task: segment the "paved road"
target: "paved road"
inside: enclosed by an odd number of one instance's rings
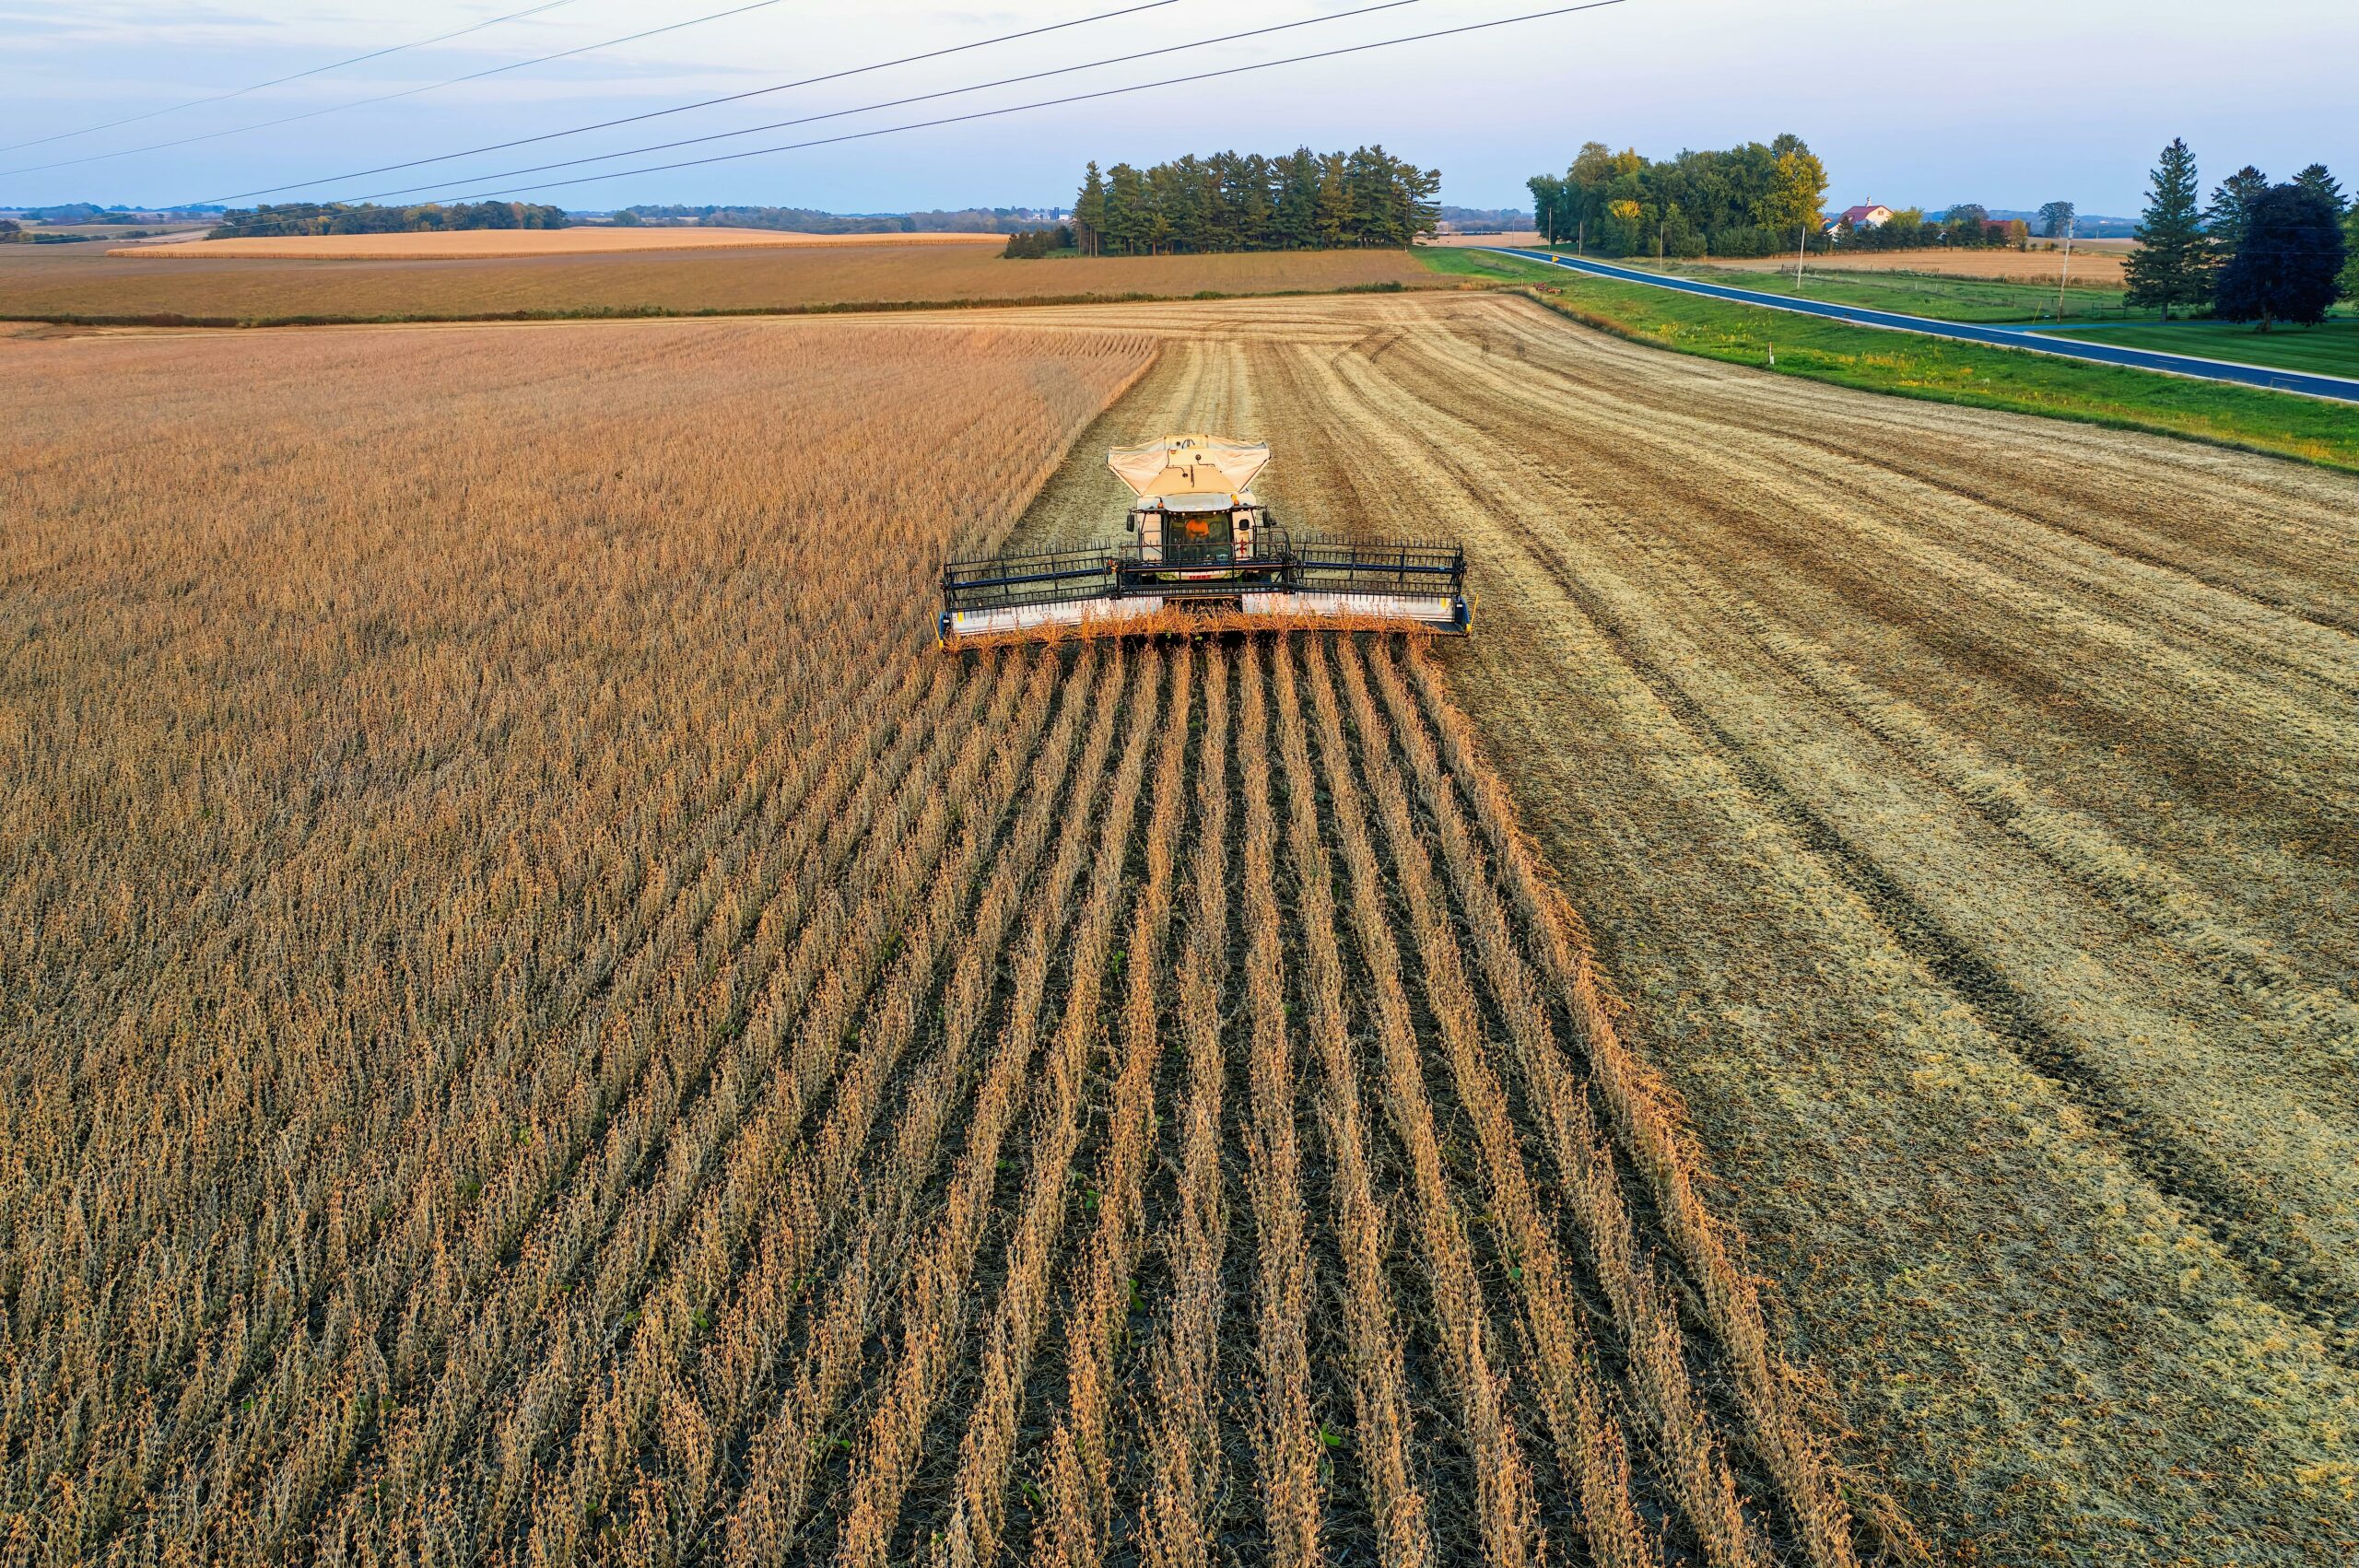
[[[1597,262],[1520,248],[1486,247],[1506,254],[1611,278],[1860,324],[2148,369],[2216,381],[2236,383],[2359,404],[2359,379],[2307,373],[2050,336],[2026,327],[1950,322],[1902,313],[1797,298],[1680,277],[1660,275]]]

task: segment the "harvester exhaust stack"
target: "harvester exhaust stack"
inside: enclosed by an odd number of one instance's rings
[[[1086,633],[1153,632],[1184,626],[1390,628],[1463,634],[1471,627],[1462,551],[1456,544],[1297,540],[1275,523],[1250,487],[1271,458],[1267,444],[1193,433],[1109,451],[1108,463],[1135,497],[1123,522],[1133,542],[946,563],[939,635],[945,644]]]

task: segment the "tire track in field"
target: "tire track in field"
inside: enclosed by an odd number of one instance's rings
[[[2343,1335],[2359,1324],[2349,1298],[2326,1283],[2335,1271],[2306,1237],[2289,1225],[2252,1218],[2249,1196],[2237,1190],[2212,1151],[2172,1135],[2151,1113],[2124,1095],[1969,943],[1954,935],[1926,907],[1902,888],[1876,860],[1802,800],[1743,741],[1717,722],[1666,668],[1641,651],[1628,627],[1575,580],[1543,558],[1543,567],[1647,686],[1793,835],[1869,907],[1904,949],[1972,1009],[1982,1023],[2110,1134],[2128,1164],[2155,1188],[2181,1203],[2228,1255],[2237,1260],[2255,1293],[2298,1318],[2335,1332],[2340,1354],[2355,1365],[2359,1357]],[[2280,1258],[2297,1258],[2296,1272],[2284,1270]]]
[[[1954,933],[1878,860],[1802,798],[1744,740],[1722,725],[1669,667],[1648,652],[1643,638],[1549,548],[1544,533],[1512,541],[1494,531],[1493,541],[1539,569],[1611,645],[1616,655],[1743,785],[1872,908],[1889,932],[1942,983],[1969,1004],[1989,1028],[2105,1128],[2140,1176],[2186,1207],[2238,1265],[2255,1291],[2295,1317],[2332,1333],[2347,1363],[2353,1354],[2348,1331],[2358,1324],[2347,1295],[2330,1283],[2341,1271],[2308,1236],[2236,1181],[2214,1152],[2175,1135],[2154,1112],[2123,1094],[2080,1047],[2044,1023],[2038,1009],[1973,945]],[[1428,421],[1417,423],[1418,440],[1363,426],[1363,454],[1393,447],[1403,472],[1447,473],[1477,507],[1508,466],[1498,460],[1479,464],[1467,454],[1484,445],[1478,432],[1430,403]],[[1342,364],[1326,363],[1319,390],[1297,389],[1298,404],[1341,411],[1371,406],[1369,388],[1353,385]],[[1329,479],[1364,494],[1386,487],[1353,486],[1348,474]],[[1457,425],[1457,440],[1442,439],[1435,427]]]
[[[2338,1073],[2359,1036],[2359,1009],[2294,970],[2257,930],[2241,930],[2202,905],[2198,890],[2160,859],[2116,837],[2087,814],[2052,804],[2020,769],[1991,755],[1971,736],[1942,731],[1936,720],[1901,694],[1885,691],[1852,673],[1848,661],[1806,627],[1789,631],[1757,602],[1732,587],[1727,569],[1701,564],[1694,552],[1643,540],[1614,509],[1584,499],[1586,531],[1617,540],[1696,598],[1714,626],[1740,629],[1766,659],[1889,750],[1895,761],[1922,775],[2130,920],[2177,945],[2190,961],[2219,965],[2247,1004],[2277,1016],[2283,1025],[2330,1054],[2316,1070]],[[1464,464],[1461,452],[1444,451],[1438,461],[1457,465],[1461,483],[1479,484],[1479,473],[1498,474],[1508,458],[1494,452],[1485,464]],[[1556,531],[1537,531],[1531,546],[1550,553],[1563,572],[1578,572]],[[1743,533],[1743,521],[1731,519],[1725,527]]]

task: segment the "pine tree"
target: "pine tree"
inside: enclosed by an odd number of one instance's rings
[[[1320,165],[1319,157],[1304,146],[1276,161],[1278,193],[1273,218],[1276,244],[1285,249],[1309,249],[1317,244],[1317,211]]]
[[[1315,243],[1321,248],[1338,248],[1347,243],[1352,236],[1354,212],[1345,155],[1340,151],[1320,157],[1314,224]]]
[[[2245,228],[2247,210],[2252,201],[2270,187],[2268,177],[2255,167],[2248,164],[2216,188],[2206,214],[2207,229],[2214,244],[2224,255],[2231,256],[2240,244]]]
[[[2328,200],[2339,218],[2346,212],[2347,206],[2341,186],[2323,163],[2313,163],[2297,173],[2293,181],[2295,186],[2314,193]]]
[[[2191,305],[2209,297],[2215,255],[2198,207],[2199,184],[2195,157],[2181,137],[2162,150],[2160,165],[2150,173],[2153,190],[2137,233],[2141,246],[2128,257],[2125,266],[2129,304],[2159,307],[2166,321],[2174,305]]]
[[[1107,171],[1107,191],[1103,231],[1105,251],[1117,255],[1135,254],[1142,245],[1146,225],[1145,182],[1138,170],[1126,163],[1117,163]]]
[[[1086,254],[1097,255],[1100,249],[1100,235],[1106,223],[1107,192],[1105,181],[1097,163],[1093,160],[1086,165],[1085,181],[1074,205],[1074,226],[1081,248]]]

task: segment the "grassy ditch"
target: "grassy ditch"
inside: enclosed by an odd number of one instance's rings
[[[2177,322],[2084,332],[2064,331],[2051,335],[2326,375],[2359,378],[2359,318],[2336,317],[2316,327],[2279,326],[2265,333],[2248,325],[2212,322]]]
[[[2157,432],[2359,472],[2359,423],[2349,407],[2306,397],[2196,380],[2129,368],[2072,361],[2026,351],[1920,337],[1587,275],[1489,252],[1427,251],[1418,254],[1438,273],[1530,286],[1540,303],[1593,327],[1652,345],[1867,391]],[[2122,331],[2107,331],[2105,341],[2128,342]]]

